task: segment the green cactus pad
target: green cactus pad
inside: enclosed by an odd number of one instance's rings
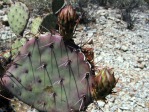
[[[40,26],[40,31],[43,32],[49,32],[49,30],[57,28],[56,27],[57,23],[57,19],[55,15],[54,14],[50,14],[44,17],[42,22]]]
[[[35,18],[32,22],[31,27],[31,33],[35,35],[36,34],[38,33],[40,26],[42,22],[42,18],[40,17]]]
[[[54,14],[56,14],[66,5],[65,0],[53,0],[52,3],[52,10]]]
[[[18,53],[20,48],[27,42],[27,39],[26,38],[21,38],[22,39],[18,38],[13,42],[9,51],[3,54],[3,57],[7,59],[9,59],[11,57],[13,59],[13,57],[15,57],[16,54]],[[12,56],[12,57],[11,56]]]
[[[18,98],[29,105],[34,107],[40,111],[51,112],[61,112],[61,111],[65,112],[76,111],[74,112],[84,111],[87,106],[92,100],[90,88],[93,83],[92,81],[92,77],[90,68],[90,64],[85,60],[84,54],[80,51],[75,49],[73,46],[64,44],[62,37],[58,34],[51,36],[51,34],[46,34],[37,38],[33,38],[26,43],[22,48],[12,64],[2,79],[8,89]]]
[[[18,35],[23,35],[24,30],[27,24],[29,17],[29,11],[25,4],[24,4],[20,2],[17,2],[11,6],[8,13],[8,20],[10,27],[15,34]]]
[[[26,38],[20,38],[22,39],[17,38],[12,44],[11,48],[12,50],[11,49],[12,56],[14,56],[15,58],[15,56],[19,51],[20,48],[27,42]]]

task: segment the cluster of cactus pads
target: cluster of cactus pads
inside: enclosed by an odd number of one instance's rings
[[[16,97],[23,102],[35,108],[40,111],[49,112],[62,112],[60,111],[69,112],[74,112],[85,111],[88,105],[95,100],[101,99],[105,98],[108,94],[112,93],[112,89],[116,86],[116,80],[113,72],[109,69],[105,68],[95,72],[93,49],[82,48],[75,44],[72,38],[77,22],[76,23],[77,18],[76,13],[72,6],[68,5],[61,9],[58,15],[59,28],[60,30],[58,34],[58,32],[50,33],[45,33],[29,39],[22,45],[20,39],[15,42],[12,48],[19,48],[18,51],[12,52],[15,56],[10,63],[4,65],[1,58],[0,65],[0,84],[2,85]],[[37,25],[36,23],[37,28],[33,32],[35,35],[38,30],[37,30],[40,25],[41,21]],[[18,14],[20,15],[25,12],[24,10]],[[16,33],[20,34],[23,30]],[[17,3],[14,5],[23,5]],[[17,10],[13,7],[14,12]],[[9,16],[14,17],[10,13]],[[23,23],[24,26],[27,23]],[[19,24],[23,22],[17,23]],[[18,46],[22,46],[21,48]]]

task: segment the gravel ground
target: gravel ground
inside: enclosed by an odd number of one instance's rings
[[[149,9],[145,8],[144,10],[134,10],[132,14],[136,20],[134,26],[133,30],[127,30],[127,24],[123,21],[121,19],[120,11],[117,9],[105,9],[102,7],[98,7],[94,5],[93,7],[88,9],[88,14],[96,19],[96,23],[90,23],[86,25],[80,25],[77,29],[76,35],[77,38],[75,39],[76,43],[84,42],[92,38],[94,42],[95,63],[100,67],[106,66],[114,68],[116,78],[119,78],[118,82],[114,90],[117,93],[107,96],[107,103],[98,100],[98,104],[90,104],[87,110],[89,112],[98,112],[102,111],[107,112],[149,112]],[[1,39],[8,37],[14,36],[8,27],[3,27],[1,24],[0,31]],[[0,20],[4,20],[5,16],[5,10],[0,10]],[[1,47],[3,45],[0,43]],[[96,108],[100,107],[101,109]]]
[[[107,96],[107,103],[102,101],[98,101],[98,106],[105,112],[149,112],[149,25],[148,21],[149,17],[149,10],[144,8],[144,11],[138,10],[134,10],[132,14],[136,20],[134,26],[133,30],[127,30],[127,24],[123,21],[121,19],[120,11],[115,9],[105,9],[102,7],[98,7],[94,6],[90,11],[89,14],[96,19],[96,23],[90,24],[86,27],[82,25],[80,29],[85,29],[81,33],[77,32],[77,42],[86,40],[93,39],[94,42],[95,62],[100,67],[106,66],[114,68],[115,76],[119,79],[115,89],[114,87],[115,94]],[[100,110],[96,108],[95,104],[91,104],[88,109],[89,112],[100,112]]]

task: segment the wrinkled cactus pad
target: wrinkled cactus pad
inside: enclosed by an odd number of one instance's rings
[[[74,111],[72,112],[84,111],[87,105],[92,102],[91,92],[92,76],[90,68],[90,64],[87,62],[83,53],[69,45],[69,46],[65,45],[61,36],[57,34],[53,35],[49,34],[44,34],[37,38],[32,38],[21,48],[20,52],[16,57],[11,65],[4,75],[2,81],[8,90],[15,96],[22,101],[37,109],[41,111],[52,112],[67,112]]]
[[[26,5],[20,2],[16,2],[14,5],[13,3],[9,10],[8,15],[8,20],[10,27],[15,34],[18,35],[22,35],[23,32],[25,28],[27,23],[28,23],[29,15],[29,11]]]

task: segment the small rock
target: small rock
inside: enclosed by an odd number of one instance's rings
[[[133,67],[143,69],[147,66],[144,64],[144,63],[140,63],[137,65]]]
[[[102,25],[106,24],[106,20],[105,16],[101,16],[99,21],[100,21],[101,26]]]
[[[120,55],[117,59],[117,61],[122,62],[124,62],[123,56],[122,58]]]
[[[5,17],[4,15],[2,21],[6,21],[4,22],[8,21],[8,18],[6,14]]]
[[[124,112],[122,110],[118,108],[117,112]]]
[[[119,44],[115,44],[115,48],[118,49],[122,48],[121,47],[121,45]]]
[[[97,29],[92,29],[86,32],[96,33],[97,31]]]
[[[93,33],[91,32],[87,34],[88,39],[89,38],[93,36]]]
[[[35,109],[29,109],[31,110],[27,110],[27,112],[39,112]]]
[[[126,45],[122,45],[121,48],[122,51],[124,52],[128,51],[128,47]]]
[[[105,104],[106,103],[102,101],[98,101],[98,106],[100,107],[104,107]]]
[[[119,108],[122,110],[130,110],[131,108],[131,107],[125,104],[124,104]]]
[[[145,108],[145,104],[142,102],[137,102],[137,106],[138,105],[142,107]]]
[[[0,10],[0,16],[3,16],[5,13],[3,10]]]

